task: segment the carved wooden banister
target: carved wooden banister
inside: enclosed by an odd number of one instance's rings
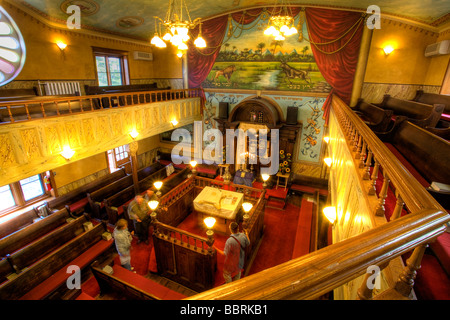
[[[413,214],[407,215],[386,224],[301,257],[262,271],[239,280],[198,294],[187,298],[192,300],[227,299],[231,300],[288,299],[315,299],[351,280],[366,273],[367,268],[372,265],[383,266],[392,259],[434,239],[445,231],[444,224],[450,220],[449,215],[441,211],[428,209]]]
[[[162,98],[164,96],[166,101],[185,99],[195,97],[204,97],[203,89],[195,88],[193,89],[157,90],[149,91],[100,94],[96,95],[61,97],[53,97],[49,96],[48,98],[40,96],[35,99],[25,100],[18,100],[6,102],[0,102],[0,110],[5,109],[8,114],[10,122],[0,123],[1,124],[13,123],[17,121],[27,121],[35,118],[29,111],[29,105],[36,105],[40,106],[40,117],[48,118],[92,111],[95,111],[93,101],[98,100],[100,109],[120,108],[137,105],[158,102],[158,98],[154,101],[153,95]],[[25,108],[26,119],[15,119],[15,109]],[[67,103],[68,109],[68,113],[62,114],[59,104]],[[113,107],[111,101],[114,100],[119,100],[123,97],[124,105],[117,104],[117,107]],[[49,115],[47,109],[51,107],[56,107],[56,115]],[[149,95],[150,101],[140,102],[139,97]],[[78,102],[80,109],[79,111],[73,110],[72,103]],[[103,105],[105,97],[110,102],[108,107]],[[137,97],[137,102],[135,103],[134,97]],[[83,109],[88,106],[89,109]],[[131,103],[127,103],[129,99]],[[201,98],[203,108],[203,101]]]
[[[440,210],[444,210],[442,207],[398,160],[375,134],[342,100],[333,95],[332,107],[341,123],[345,123],[345,127],[350,138],[354,136],[361,136],[375,159],[375,165],[379,165],[387,175],[390,181],[398,191],[403,201],[412,213],[418,211],[428,208],[435,208]],[[377,177],[373,175],[372,178],[375,181]]]

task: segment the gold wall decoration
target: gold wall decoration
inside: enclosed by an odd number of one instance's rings
[[[59,155],[65,145],[69,145],[76,152],[71,162],[94,156],[119,146],[131,143],[132,139],[128,132],[135,128],[139,133],[138,139],[141,140],[174,129],[169,120],[165,122],[159,121],[159,114],[166,114],[168,119],[171,107],[174,113],[182,114],[186,109],[195,110],[187,112],[188,116],[178,118],[179,125],[183,126],[201,120],[200,98],[188,98],[178,102],[166,101],[121,108],[114,108],[48,118],[40,118],[28,121],[4,124],[0,125],[0,186],[6,185],[34,175],[66,165],[67,161]],[[174,107],[169,106],[174,103]]]

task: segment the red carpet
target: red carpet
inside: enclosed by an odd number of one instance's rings
[[[250,270],[248,274],[253,274],[282,263],[289,261],[292,257],[300,208],[291,204],[287,204],[284,211],[266,207],[265,211],[264,224],[265,226],[263,240]]]

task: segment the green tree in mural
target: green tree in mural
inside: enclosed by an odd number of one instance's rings
[[[305,56],[307,51],[309,50],[309,47],[308,46],[304,46],[302,50],[303,56]]]
[[[259,42],[257,46],[260,57],[262,58],[262,50],[265,48],[266,44],[262,42],[260,44]]]
[[[283,47],[284,41],[277,40],[273,40],[270,45],[270,47],[273,47],[273,51],[272,52],[273,56],[275,56],[275,52],[277,47],[279,46],[281,49],[282,45]]]

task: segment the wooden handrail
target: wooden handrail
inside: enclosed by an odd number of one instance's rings
[[[449,214],[436,210],[423,210],[423,211],[408,215],[358,235],[303,256],[233,282],[198,294],[186,299],[191,300],[221,300],[225,299],[234,300],[254,300],[269,299],[273,300],[290,299],[315,299],[332,290],[365,273],[368,267],[374,265],[382,266],[394,258],[408,252],[419,245],[426,243],[437,237],[445,231],[445,223],[450,221]]]
[[[388,174],[389,178],[400,194],[403,200],[411,212],[419,211],[428,208],[434,208],[445,211],[445,210],[426,190],[401,163],[365,123],[337,96],[333,96],[332,104],[333,108],[339,118],[348,125],[348,130],[355,130],[359,136],[362,136],[364,141],[372,152],[384,171]]]
[[[29,112],[28,105],[36,105],[40,106],[40,115],[45,118],[57,117],[67,115],[101,110],[115,108],[122,108],[136,105],[160,102],[152,100],[152,95],[156,95],[161,98],[164,96],[166,101],[178,100],[196,97],[204,97],[203,89],[199,88],[183,89],[161,90],[129,92],[101,94],[95,95],[60,97],[52,97],[40,96],[35,99],[25,100],[17,100],[0,102],[0,109],[6,109],[10,122],[4,122],[0,124],[4,124],[13,123],[19,121],[27,121],[35,119]],[[107,98],[108,100],[115,99],[119,100],[122,97],[124,97],[125,105],[120,105],[113,107],[110,101],[109,107],[103,106],[102,98]],[[14,108],[25,108],[26,114],[26,119],[14,119]],[[60,108],[57,103],[68,103],[68,113],[64,114],[60,114]],[[47,114],[48,105],[56,106],[56,115],[52,116]],[[70,104],[77,101],[80,105],[80,111],[74,111]],[[147,95],[150,95],[150,101],[141,103],[139,97]],[[99,100],[100,109],[94,109],[94,102],[95,98]],[[138,96],[138,102],[134,103],[133,97]],[[88,109],[83,109],[83,102],[85,102]],[[131,104],[128,104],[127,96],[131,98]],[[201,100],[203,109],[203,98]]]

